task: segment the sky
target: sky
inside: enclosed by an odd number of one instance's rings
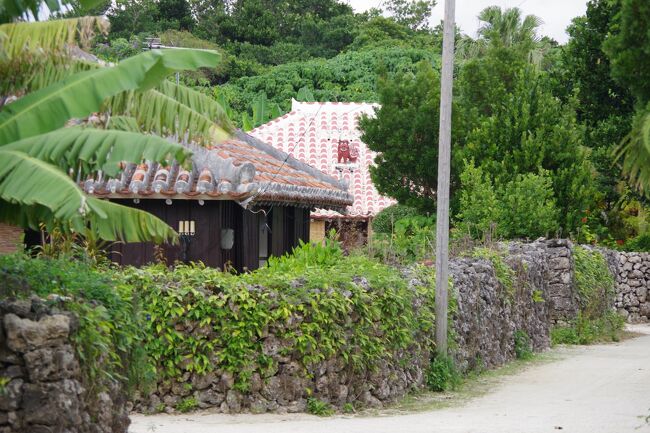
[[[568,39],[565,29],[574,17],[585,14],[587,0],[456,0],[456,21],[462,32],[474,37],[479,26],[477,16],[481,10],[488,6],[495,5],[503,7],[518,7],[523,10],[524,14],[532,14],[541,18],[544,22],[539,34],[549,36],[561,43],[565,43]],[[361,12],[373,7],[379,7],[381,0],[346,0],[354,9]],[[432,22],[437,24],[442,20],[444,13],[444,0],[438,0],[438,4],[434,7]]]

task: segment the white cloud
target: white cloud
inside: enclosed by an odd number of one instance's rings
[[[565,30],[573,18],[585,14],[587,0],[456,0],[456,21],[464,33],[474,36],[479,25],[477,17],[478,13],[487,6],[496,5],[503,7],[520,7],[525,14],[534,14],[541,18],[544,22],[540,32],[543,35],[549,36],[562,43],[566,42],[568,38]],[[346,0],[356,11],[364,11],[372,7],[379,7],[381,0]],[[444,0],[438,0],[438,4],[434,9],[432,22],[437,24],[442,18],[444,14]]]

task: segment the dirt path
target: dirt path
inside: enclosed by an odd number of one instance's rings
[[[390,433],[404,432],[415,433],[461,432],[466,433],[540,433],[544,432],[599,433],[650,432],[650,426],[644,418],[650,414],[650,326],[635,326],[635,331],[646,335],[615,344],[563,349],[567,354],[563,359],[549,363],[532,366],[517,374],[503,378],[492,391],[461,406],[403,415],[368,417],[361,416],[320,418],[308,415],[230,415],[203,413],[176,416],[162,415],[147,416],[137,415],[132,417],[131,433]]]

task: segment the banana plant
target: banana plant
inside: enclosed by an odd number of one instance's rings
[[[252,105],[252,119],[246,112],[242,114],[242,130],[249,131],[273,119],[281,116],[284,114],[279,105],[268,100],[268,98],[266,94],[262,92],[256,98]]]
[[[163,81],[173,71],[214,67],[219,60],[218,52],[177,49],[162,51],[153,50],[128,59],[112,67],[95,67],[75,73],[26,95],[0,109],[0,221],[37,229],[43,223],[49,229],[61,227],[83,233],[88,229],[104,240],[174,242],[177,238],[176,231],[151,214],[86,195],[73,179],[101,170],[109,176],[117,173],[119,161],[137,162],[148,159],[163,163],[175,159],[182,162],[189,154],[186,149],[161,137],[136,132],[140,123],[150,125],[156,122],[141,118],[134,121],[124,116],[113,125],[130,125],[130,130],[98,129],[87,127],[64,127],[71,119],[82,119],[102,110],[112,99],[130,93],[143,94],[160,88],[170,99],[166,122],[173,122],[173,111],[186,104],[197,104],[211,117],[224,121],[216,108],[190,91],[172,88]],[[198,127],[201,134],[208,132],[213,140],[225,132],[214,122],[205,122]],[[34,23],[20,23],[23,33]],[[186,121],[182,127],[191,128],[198,122]],[[161,110],[150,112],[150,116],[161,115]],[[6,26],[0,26],[0,34],[7,33]],[[0,50],[12,46],[10,42],[0,46]],[[17,25],[10,24],[14,35]],[[12,55],[5,50],[4,59]]]

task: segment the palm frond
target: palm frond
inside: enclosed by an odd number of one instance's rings
[[[139,89],[145,90],[153,87],[174,70],[194,69],[215,65],[219,58],[218,53],[207,51],[178,49],[164,51],[154,50],[129,58],[116,66],[80,72],[72,75],[52,85],[28,95],[11,104],[4,106],[0,114],[0,146],[9,142],[51,131],[62,126],[71,118],[81,118],[99,110],[105,99],[125,91]]]
[[[632,130],[615,150],[615,156],[622,166],[622,172],[628,179],[629,184],[638,190],[647,194],[650,190],[650,104],[648,107],[637,114],[633,122]]]
[[[97,33],[106,34],[109,26],[107,19],[100,17],[81,17],[67,19],[53,20],[38,22],[19,22],[0,25],[0,34],[4,34],[0,41],[0,51],[9,58],[25,55],[25,53],[38,51],[52,52],[63,51],[71,46],[78,45],[84,48],[88,46]]]
[[[152,240],[156,242],[175,241],[177,236],[173,229],[151,214],[91,197],[87,197],[79,187],[64,173],[56,167],[19,151],[2,149],[0,153],[0,221],[35,228],[42,222],[50,228],[63,225],[83,234],[87,226],[102,239],[109,241],[122,240],[128,242],[139,242]]]
[[[119,170],[120,161],[137,162],[144,160],[168,163],[173,159],[182,162],[189,156],[189,152],[185,147],[156,136],[124,131],[74,127],[60,129],[53,132],[17,141],[2,147],[2,150],[20,151],[30,156],[57,166],[65,172],[71,169],[75,169],[81,164],[83,168],[82,175],[101,170],[109,176],[115,176]]]

